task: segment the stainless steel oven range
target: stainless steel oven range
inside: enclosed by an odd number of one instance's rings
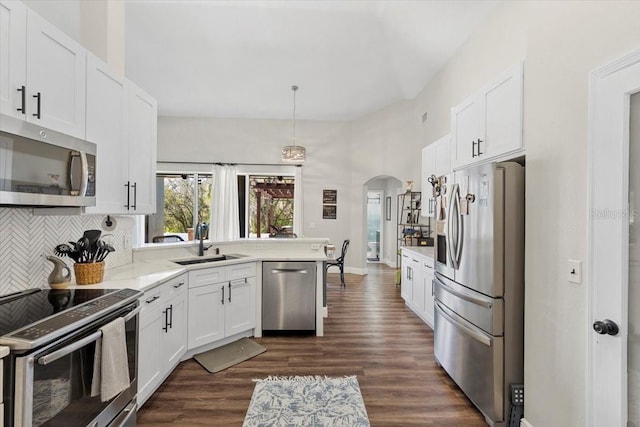
[[[3,360],[5,377],[4,383],[5,407],[4,426],[89,426],[93,427],[114,426],[135,426],[136,410],[138,335],[138,299],[143,293],[129,289],[68,289],[64,290],[32,289],[0,298],[0,344],[10,347],[10,355]],[[96,342],[101,336],[101,328],[119,317],[124,318],[127,361],[122,367],[129,370],[130,384],[115,397],[103,402],[100,395],[93,397],[91,393]]]

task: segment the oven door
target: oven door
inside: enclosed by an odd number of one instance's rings
[[[138,309],[136,302],[54,343],[23,356],[16,356],[15,395],[15,405],[14,420],[16,426],[86,426],[97,427],[108,426],[135,402],[137,386],[137,352]],[[129,387],[107,402],[102,402],[100,396],[91,397],[91,389],[96,341],[102,335],[98,329],[118,317],[124,317],[130,383]]]

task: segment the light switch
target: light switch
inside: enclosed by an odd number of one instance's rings
[[[582,283],[581,265],[581,261],[569,259],[568,262],[568,281],[570,282],[579,284]]]

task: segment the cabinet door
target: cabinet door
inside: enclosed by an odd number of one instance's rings
[[[131,187],[129,197],[129,213],[138,214],[150,214],[156,212],[156,181],[155,177],[156,167],[157,123],[157,104],[155,100],[135,85],[130,84],[129,106],[128,110],[129,124],[128,146],[129,150],[129,179]]]
[[[26,83],[26,8],[21,1],[3,0],[0,4],[0,113],[19,118],[26,119],[26,111],[22,111],[23,87]],[[26,105],[26,92],[24,95]]]
[[[412,296],[411,300],[414,311],[418,313],[424,313],[425,295],[425,289],[423,279],[423,264],[421,259],[417,257],[411,256],[412,281]]]
[[[477,161],[477,141],[481,136],[481,105],[479,96],[475,96],[467,99],[457,106],[452,109],[451,114],[452,125],[451,126],[451,139],[452,149],[451,154],[452,158],[453,168],[457,168],[471,163]]]
[[[126,184],[128,173],[128,159],[125,142],[127,125],[125,112],[128,96],[125,77],[120,76],[107,65],[92,54],[88,54],[87,61],[87,90],[86,113],[86,139],[97,144],[98,150],[96,173],[96,207],[86,207],[86,212],[90,214],[107,214],[126,213]]]
[[[480,143],[479,156],[485,158],[499,156],[522,148],[522,118],[523,68],[521,63],[512,67],[485,89],[482,93],[484,116],[485,119],[483,132],[485,140]]]
[[[434,324],[434,310],[433,287],[432,283],[433,279],[433,261],[434,260],[430,259],[423,262],[422,278],[424,290],[424,307],[423,311],[424,317],[432,328]]]
[[[86,52],[84,48],[31,10],[27,10],[27,47],[26,51],[27,89],[27,120],[51,129],[84,139],[85,133]]]
[[[227,282],[223,282],[200,287],[189,290],[189,296],[188,303],[189,307],[188,322],[188,348],[192,349],[202,345],[210,343],[223,338],[225,333],[224,322],[225,321],[224,314],[226,290]]]
[[[188,292],[180,292],[167,302],[165,309],[167,312],[167,324],[166,331],[163,330],[163,345],[162,350],[163,358],[163,373],[168,373],[178,364],[181,358],[187,352],[187,304]]]
[[[432,189],[433,189],[432,185],[428,180],[431,175],[436,175],[435,152],[433,144],[432,144],[422,149],[422,178],[421,182],[422,188],[422,200],[420,214],[424,217],[433,217],[435,213],[434,199]]]
[[[241,332],[251,329],[255,327],[255,307],[256,303],[255,290],[255,276],[243,279],[238,279],[230,281],[227,286],[228,293],[225,310],[225,336],[229,336]]]
[[[402,275],[401,280],[401,296],[406,302],[411,301],[412,297],[411,267],[410,263],[410,259],[407,254],[403,253],[402,255],[401,264]]]
[[[434,143],[435,171],[435,176],[440,176],[448,174],[451,172],[450,147],[451,145],[450,141],[451,141],[450,135],[447,135]]]
[[[138,402],[142,405],[155,390],[159,384],[161,376],[162,361],[158,353],[161,348],[161,336],[164,318],[159,309],[148,309],[140,313],[139,333],[138,368]]]

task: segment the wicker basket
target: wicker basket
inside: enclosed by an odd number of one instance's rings
[[[74,263],[74,269],[76,281],[77,285],[87,285],[94,284],[102,282],[104,275],[104,261],[93,263]]]

